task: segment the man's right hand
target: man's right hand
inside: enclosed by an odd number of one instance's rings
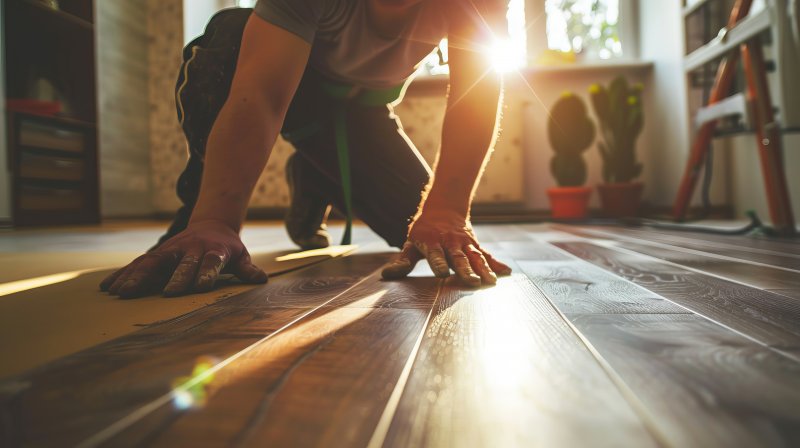
[[[139,257],[126,266],[107,277],[100,285],[101,290],[125,298],[134,298],[163,291],[164,296],[176,296],[192,292],[205,292],[211,290],[220,274],[224,271],[233,274],[241,281],[247,283],[266,283],[267,274],[252,263],[250,255],[240,239],[238,233],[225,224],[214,221],[200,221],[189,225],[187,229],[170,239],[153,251]]]

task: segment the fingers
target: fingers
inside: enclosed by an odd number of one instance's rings
[[[183,256],[181,260],[163,291],[164,295],[170,297],[181,295],[189,291],[197,274],[201,258],[201,253],[190,253]]]
[[[251,283],[255,284],[267,282],[268,278],[267,274],[264,271],[253,264],[249,253],[245,250],[243,254],[238,259],[234,265],[232,271],[235,276],[244,283]]]
[[[482,252],[473,245],[471,244],[466,247],[465,252],[473,269],[480,277],[483,284],[489,284],[493,285],[497,283],[497,276],[488,263]]]
[[[201,292],[206,292],[212,290],[215,283],[218,278],[220,273],[225,266],[228,260],[227,256],[224,252],[217,250],[207,251],[203,257],[194,285],[194,290]]]
[[[447,278],[450,274],[450,267],[445,256],[443,248],[437,243],[433,244],[429,244],[422,242],[414,242],[415,245],[418,251],[422,253],[426,258],[435,276],[441,278]]]
[[[401,252],[396,259],[385,268],[382,270],[382,278],[389,280],[404,278],[412,271],[415,266],[423,257],[419,250],[410,242],[406,242]]]
[[[512,273],[512,269],[507,265],[497,260],[488,252],[484,250],[479,249],[492,271],[498,275],[503,276],[507,276]]]
[[[171,274],[180,260],[178,252],[156,252],[154,253],[149,253],[141,257],[137,263],[127,268],[125,272],[118,277],[109,289],[110,293],[117,295],[123,298],[132,298],[137,297],[160,290],[164,285]]]
[[[470,260],[462,249],[458,247],[448,247],[447,252],[451,267],[452,267],[460,281],[465,285],[471,287],[480,287],[482,280],[482,278],[476,274],[472,267]]]
[[[112,284],[124,273],[127,268],[127,266],[117,270],[105,278],[99,285],[100,290],[104,292],[108,291]]]

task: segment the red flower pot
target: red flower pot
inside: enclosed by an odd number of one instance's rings
[[[584,219],[587,215],[588,205],[592,190],[588,187],[557,187],[546,190],[550,201],[552,214],[553,218],[562,219]]]
[[[605,215],[611,217],[617,218],[638,216],[643,188],[642,182],[630,182],[628,183],[618,183],[602,184],[598,185],[598,190],[600,195],[602,207]]]

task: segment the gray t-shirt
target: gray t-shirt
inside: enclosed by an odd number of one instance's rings
[[[263,19],[300,37],[312,45],[309,64],[314,68],[332,79],[370,88],[382,88],[398,85],[414,73],[418,64],[425,58],[448,33],[448,19],[452,19],[453,1],[425,0],[419,5],[414,15],[397,38],[388,39],[379,35],[372,27],[368,19],[366,0],[258,0],[254,12]]]

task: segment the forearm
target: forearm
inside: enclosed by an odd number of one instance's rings
[[[498,112],[502,99],[502,83],[497,74],[490,73],[478,82],[467,94],[460,98],[451,95],[442,130],[442,143],[429,192],[423,206],[423,213],[434,210],[451,212],[464,217],[469,217],[471,203],[479,180],[497,135]]]
[[[254,98],[233,93],[222,109],[212,129],[207,143],[203,175],[199,197],[189,224],[207,220],[221,221],[238,232],[241,227],[253,189],[267,161],[279,131],[282,115],[277,111],[270,110],[265,101],[256,101]]]

